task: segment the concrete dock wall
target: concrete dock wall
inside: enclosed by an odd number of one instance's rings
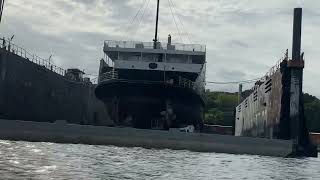
[[[100,125],[111,124],[110,119],[105,109],[104,104],[97,99],[94,94],[95,85],[87,82],[78,82],[70,80],[67,78],[31,61],[4,48],[0,48],[0,117],[7,119],[21,119],[31,121],[53,122],[57,120],[65,120],[71,123],[92,124]]]
[[[65,124],[45,123],[21,121],[4,120],[0,120],[0,139],[47,142],[68,143],[75,143],[99,145],[111,145],[133,147],[158,148],[166,148],[178,150],[186,150],[202,152],[232,153],[235,154],[248,154],[286,157],[291,153],[292,147],[292,142],[283,140],[275,140],[244,137],[239,137],[224,135],[203,134],[174,132],[150,130],[145,130],[129,128],[116,128]]]
[[[263,79],[255,83],[253,90],[253,93],[237,106],[236,110],[235,129],[235,135],[239,136],[262,137],[274,139],[289,139],[294,140],[293,152],[297,156],[308,156],[317,157],[316,146],[311,142],[309,133],[306,125],[306,121],[304,113],[304,108],[302,88],[303,86],[303,70],[305,65],[304,60],[304,53],[301,53],[301,40],[302,18],[302,8],[295,8],[294,11],[293,28],[292,59],[289,59],[289,54],[287,49],[284,59],[271,69]]]
[[[284,76],[283,72],[286,72],[279,67],[271,76],[267,77],[264,82],[257,82],[253,89],[253,93],[245,99],[236,108],[235,131],[235,135],[238,136],[266,137],[267,138],[278,138],[281,130],[280,128],[281,112],[283,104],[283,95],[284,87],[283,82]],[[284,67],[286,62],[284,60],[282,69],[288,68]]]
[[[262,137],[274,139],[292,139],[291,135],[290,106],[290,67],[288,67],[288,60],[286,57],[281,63],[273,67],[271,72],[269,72],[264,81],[257,81],[253,89],[253,92],[236,107],[235,130],[235,135],[239,136]]]

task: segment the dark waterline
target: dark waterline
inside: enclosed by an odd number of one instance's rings
[[[0,140],[0,179],[320,179],[320,158],[304,158],[298,159],[267,157],[243,155],[237,155],[210,153],[199,153],[186,151],[158,150],[139,148],[126,148],[110,146],[97,146],[47,143],[19,142],[7,141]]]

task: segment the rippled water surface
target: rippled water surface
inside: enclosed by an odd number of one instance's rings
[[[320,179],[320,158],[291,159],[242,155],[236,155],[209,153],[198,153],[186,151],[160,150],[156,150],[139,148],[123,148],[111,146],[100,146],[78,145],[46,143],[16,142],[0,140],[0,179]]]

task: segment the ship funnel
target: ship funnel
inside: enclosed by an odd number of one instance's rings
[[[168,36],[168,45],[171,45],[171,42],[172,38],[170,34]]]

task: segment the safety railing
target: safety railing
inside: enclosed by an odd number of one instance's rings
[[[130,48],[149,49],[153,49],[154,43],[152,42],[147,42],[127,41],[121,41],[107,40],[104,42],[104,46],[107,48]],[[168,44],[166,43],[160,43],[159,41],[158,46],[159,49],[170,50],[190,51],[201,52],[206,52],[206,47],[205,45],[195,44],[189,44],[175,43],[171,43],[168,47]]]
[[[188,79],[179,77],[178,86],[184,88],[189,88],[193,89],[195,84],[194,82]]]
[[[174,82],[170,80],[164,81],[157,81],[143,80],[141,81],[152,82],[161,82],[169,84],[176,85],[180,87],[187,88],[193,88],[195,84],[194,82],[190,80],[185,78],[179,77],[179,81],[174,83]],[[123,79],[119,78],[118,71],[114,70],[112,70],[107,72],[106,72],[100,75],[100,81],[105,81],[117,79],[122,80],[130,80],[128,79]]]
[[[110,71],[104,73],[100,75],[100,81],[104,81],[116,79],[119,79],[118,73],[117,71],[113,69],[114,70]]]
[[[44,59],[34,54],[27,51],[27,50],[12,43],[10,39],[2,38],[0,38],[0,48],[4,49],[23,58],[28,60],[45,68],[51,71],[61,75],[64,76],[66,71],[64,69],[53,64],[48,60],[46,59]]]
[[[270,77],[276,72],[278,71],[276,70],[279,70],[281,66],[281,63],[284,61],[288,61],[289,59],[288,53],[288,49],[287,48],[286,52],[285,52],[283,57],[278,60],[274,66],[270,68],[268,72],[266,73],[265,77]]]
[[[163,83],[165,84],[183,88],[192,89],[204,98],[205,96],[205,87],[198,84],[186,78],[180,77],[179,78],[177,82],[172,81],[174,80],[173,79],[164,81],[165,80],[159,81],[146,80],[142,80],[140,81],[149,82],[154,82]],[[130,81],[130,79],[125,79],[119,78],[119,75],[117,70],[113,69],[113,70],[106,72],[100,75],[98,83],[106,81],[118,79],[119,80],[124,80]]]
[[[289,59],[288,54],[288,50],[287,50],[283,57],[278,60],[275,65],[271,67],[265,75],[258,80],[257,80],[255,84],[251,90],[255,90],[262,84],[275,74],[281,67],[281,63],[284,61],[288,61]]]
[[[266,73],[265,77],[270,77],[277,72],[280,68],[281,62],[285,59],[281,59],[276,62],[276,65],[275,65],[269,69],[270,70]]]

